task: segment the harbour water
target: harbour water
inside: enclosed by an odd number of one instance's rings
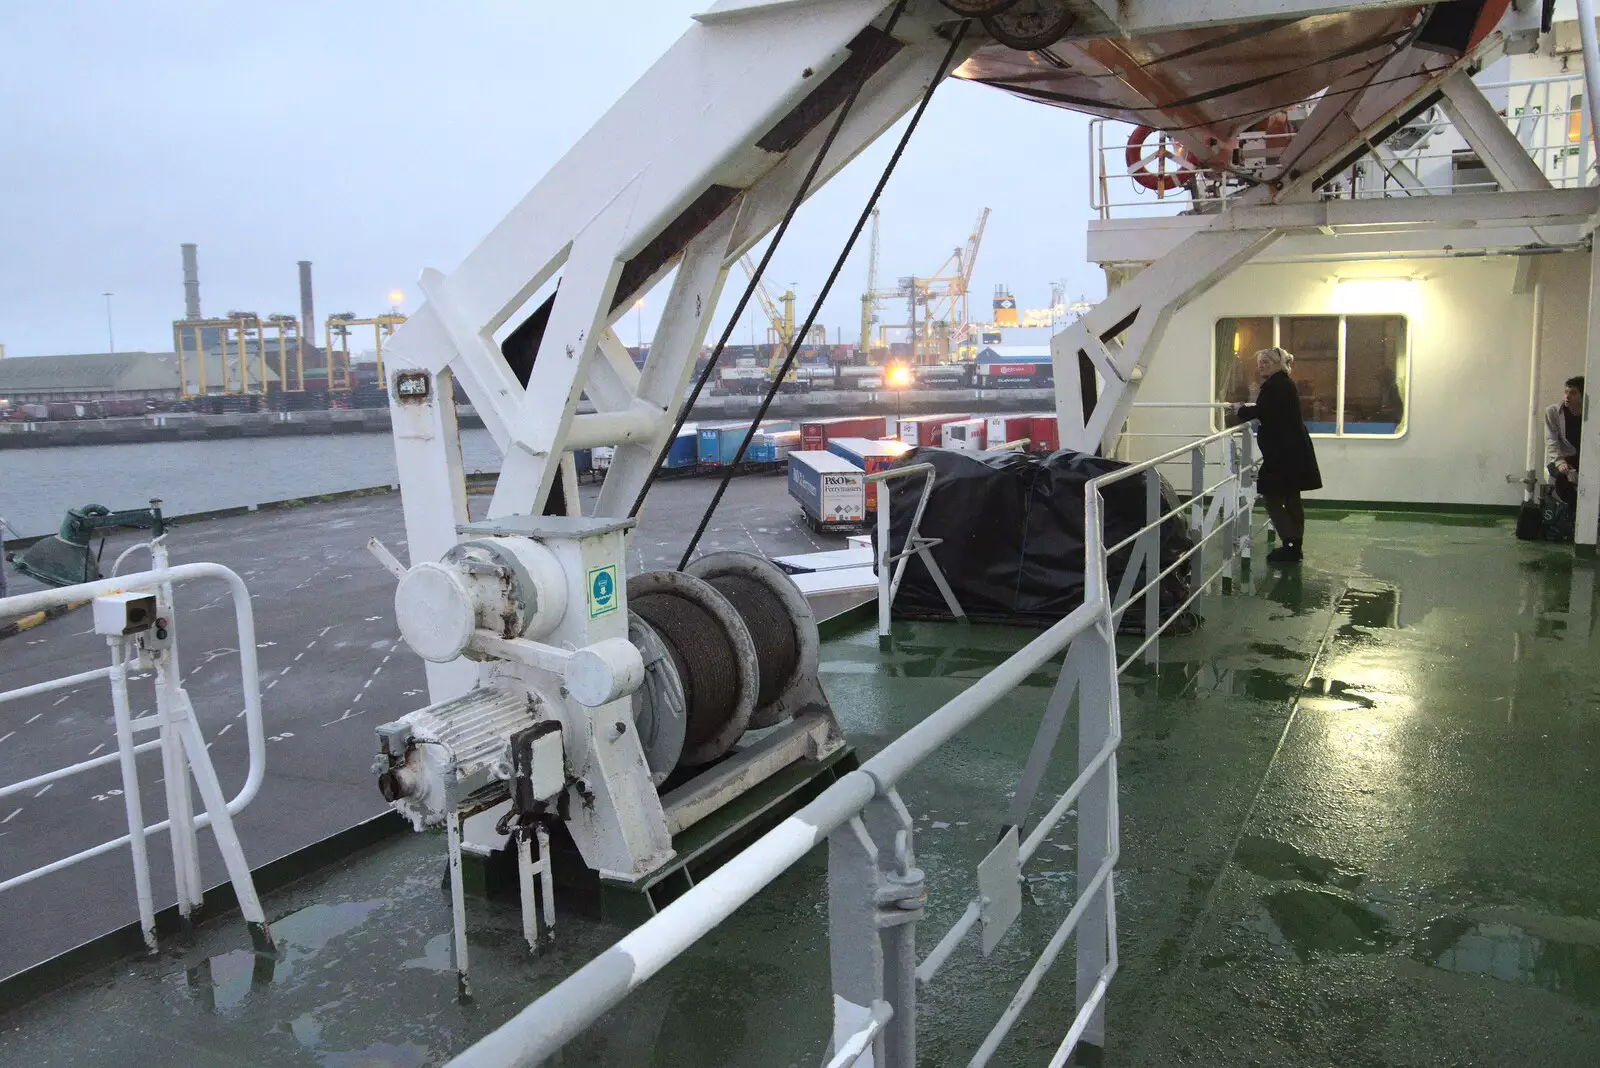
[[[143,506],[150,497],[160,497],[167,514],[180,515],[394,483],[398,482],[392,439],[387,433],[171,442],[0,451],[0,515],[11,529],[7,537],[46,534],[58,528],[66,508],[96,503],[115,509]],[[469,429],[461,432],[464,469],[468,472],[498,471],[500,456],[487,430]]]

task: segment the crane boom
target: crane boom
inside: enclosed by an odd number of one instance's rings
[[[871,328],[878,318],[878,296],[876,284],[879,256],[879,210],[875,207],[871,214],[871,222],[866,287],[863,293],[859,352],[864,359],[871,359]]]

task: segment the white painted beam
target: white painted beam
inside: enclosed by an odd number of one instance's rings
[[[1386,228],[1436,228],[1456,226],[1557,225],[1581,223],[1593,216],[1600,205],[1600,190],[1589,188],[1428,196],[1330,200],[1307,203],[1260,205],[1231,209],[1223,213],[1210,229],[1276,229],[1288,231],[1350,230],[1357,232]]]
[[[1440,107],[1484,163],[1503,191],[1528,191],[1550,189],[1551,183],[1469,76],[1458,68],[1441,81]]]
[[[1321,15],[1416,6],[1409,0],[1288,0],[1094,0],[1101,12],[1117,24],[1127,35],[1145,35],[1184,29],[1237,25],[1258,21],[1278,19],[1298,19]]]
[[[637,391],[639,400],[657,407],[664,415],[663,423],[648,442],[619,444],[593,510],[595,517],[627,517],[637,496],[655,468],[680,407],[727,274],[726,253],[738,206],[728,210],[691,242],[680,261],[658,328],[641,372]]]
[[[1582,420],[1582,440],[1580,446],[1578,496],[1575,521],[1575,540],[1581,551],[1594,552],[1600,523],[1600,449],[1600,414],[1594,401],[1600,380],[1600,255],[1591,254],[1589,298],[1588,302],[1585,365],[1585,392]]]

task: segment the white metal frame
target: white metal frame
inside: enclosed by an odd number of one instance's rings
[[[900,587],[909,559],[914,556],[920,559],[933,579],[953,617],[965,621],[965,613],[931,552],[943,539],[922,537],[918,530],[935,482],[935,467],[930,463],[920,463],[867,474],[866,483],[878,485],[876,509],[877,535],[876,567],[878,586],[878,635],[880,639],[889,638],[891,627],[891,607]],[[887,482],[915,474],[923,475],[923,487],[901,550],[895,554],[891,542],[891,524],[892,495]]]
[[[157,946],[146,838],[164,830],[170,833],[179,915],[186,924],[203,902],[197,829],[211,826],[241,910],[258,948],[271,948],[272,940],[232,818],[255,798],[265,774],[265,745],[253,613],[248,589],[236,572],[216,563],[193,563],[168,567],[165,546],[160,538],[150,544],[155,566],[149,571],[0,599],[0,618],[9,618],[114,593],[149,591],[156,596],[159,616],[167,620],[168,639],[148,646],[141,635],[109,637],[111,666],[70,675],[0,693],[0,703],[74,687],[103,678],[110,680],[117,751],[1,786],[0,799],[116,762],[120,767],[129,833],[1,881],[0,893],[128,844],[132,857],[142,939],[152,952]],[[231,800],[224,795],[191,701],[180,681],[172,590],[174,583],[205,578],[224,580],[234,603],[249,761],[245,783]],[[161,750],[168,819],[145,825],[136,756],[155,749]],[[155,674],[156,711],[136,719],[131,714],[127,688],[129,663],[148,663]],[[190,787],[191,774],[205,809],[196,814]],[[157,730],[157,739],[135,743],[135,732]]]
[[[1104,1042],[1103,1010],[1108,986],[1118,967],[1113,876],[1119,856],[1116,755],[1121,736],[1117,675],[1142,652],[1155,650],[1157,636],[1189,602],[1248,553],[1250,513],[1243,508],[1254,473],[1249,425],[1208,436],[1157,458],[1109,472],[1085,488],[1085,602],[948,703],[934,712],[628,935],[452,1061],[454,1068],[540,1064],[824,841],[829,847],[829,933],[835,1008],[831,1064],[865,1063],[903,1068],[916,1065],[916,989],[934,980],[968,933],[982,925],[986,952],[1002,937],[1016,914],[995,915],[994,898],[1016,892],[1023,867],[1067,814],[1077,807],[1078,896],[1008,1006],[967,1063],[987,1065],[1068,941],[1077,938],[1077,1014],[1049,1064],[1065,1066],[1080,1041]],[[915,861],[913,821],[895,786],[1030,676],[1065,651],[1066,656],[1013,804],[1007,832],[979,869],[980,890],[962,915],[919,965],[914,932],[928,891]],[[1140,599],[1152,605],[1154,584],[1194,557],[1219,533],[1224,563],[1123,662],[1118,663],[1114,637],[1117,617]],[[1192,507],[1210,529],[1193,551],[1139,591],[1113,599],[1107,579],[1111,554],[1159,540],[1160,527]],[[1161,512],[1156,466],[1177,456],[1200,456],[1220,442],[1238,459],[1229,477],[1174,510]],[[1078,776],[1020,842],[1020,830],[1075,696],[1079,715]],[[1102,495],[1107,486],[1140,476],[1152,488],[1146,526],[1116,546],[1105,545]],[[1159,551],[1124,568],[1123,588],[1158,565]]]

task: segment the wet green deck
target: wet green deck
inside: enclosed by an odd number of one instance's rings
[[[1258,575],[1254,589],[1205,601],[1206,625],[1192,637],[1163,641],[1161,673],[1125,679],[1119,914],[1123,968],[1110,990],[1108,1063],[1135,1065],[1593,1065],[1600,1061],[1600,734],[1595,711],[1600,669],[1591,644],[1595,573],[1559,547],[1517,544],[1503,521],[1372,517],[1313,518],[1306,565]],[[616,937],[620,930],[569,921],[557,949],[530,960],[520,950],[513,908],[479,901],[469,912],[478,1003],[458,1007],[447,961],[448,908],[438,888],[440,840],[413,836],[354,857],[340,868],[268,897],[268,913],[287,949],[277,963],[253,959],[237,922],[225,922],[156,960],[132,962],[0,1021],[0,1064],[229,1064],[416,1065],[442,1062]],[[564,1061],[573,1065],[816,1065],[828,1030],[824,858],[819,850],[584,1039]],[[1052,678],[1043,672],[901,789],[917,823],[931,903],[918,939],[925,951],[964,906],[1027,749]],[[1031,635],[1006,628],[904,625],[887,655],[867,632],[826,644],[823,680],[864,756],[959,691]],[[1021,921],[988,961],[966,946],[923,996],[922,1064],[964,1064],[1074,894],[1071,821],[1040,851]],[[1071,955],[1065,955],[997,1064],[1044,1063],[1071,1015]]]

